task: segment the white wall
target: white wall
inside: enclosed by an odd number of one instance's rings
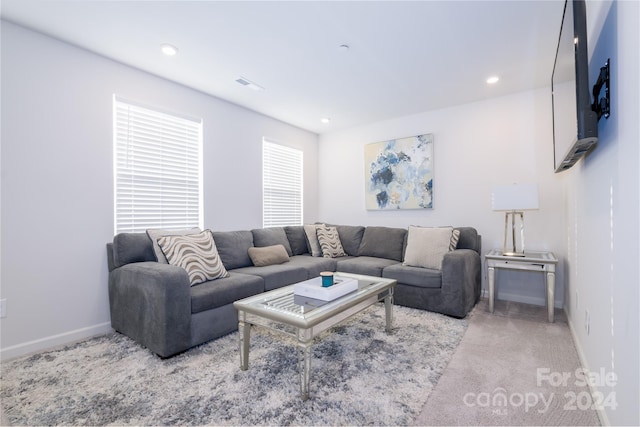
[[[600,415],[606,425],[640,425],[640,352],[639,347],[640,313],[640,207],[640,88],[639,45],[640,3],[634,1],[604,2],[588,1],[588,16],[591,83],[595,82],[601,65],[611,57],[611,118],[599,122],[599,143],[594,151],[570,170],[559,174],[553,174],[550,89],[527,92],[481,102],[399,118],[320,136],[320,185],[319,212],[321,220],[334,223],[383,225],[405,227],[409,225],[467,225],[476,227],[483,238],[483,251],[502,245],[502,215],[491,211],[490,194],[492,185],[513,182],[538,182],[540,195],[540,210],[525,213],[528,248],[553,250],[560,259],[556,293],[556,306],[564,306],[583,366],[596,374],[594,391],[605,399]],[[423,133],[433,133],[435,137],[434,209],[414,211],[366,211],[364,205],[364,144]],[[544,293],[541,280],[531,275],[524,277],[514,273],[500,278],[498,298],[543,304]],[[615,385],[609,387],[598,374],[617,375]],[[589,333],[585,328],[585,313],[589,311]],[[580,379],[571,371],[569,381]]]
[[[2,91],[1,264],[0,298],[7,300],[7,317],[1,320],[1,356],[11,357],[106,331],[110,329],[107,290],[106,244],[113,236],[112,97],[114,93],[153,106],[204,119],[204,227],[216,230],[250,229],[262,227],[261,152],[262,136],[304,150],[305,220],[314,221],[317,214],[317,135],[142,72],[6,22],[2,21],[1,77]]]
[[[397,226],[420,225],[441,226],[446,225],[475,227],[482,236],[484,250],[502,247],[504,234],[504,213],[491,211],[491,194],[492,186],[515,183],[537,183],[539,187],[540,210],[525,212],[526,248],[554,251],[562,259],[563,208],[561,178],[553,173],[553,157],[550,89],[543,89],[396,119],[320,136],[320,188],[319,211],[321,220],[336,223]],[[430,210],[365,211],[364,194],[365,183],[364,144],[423,133],[434,133],[434,208]],[[498,271],[498,298],[543,305],[545,301],[543,274]],[[561,265],[557,273],[556,307],[561,307],[563,296],[563,273]]]
[[[613,397],[618,404],[617,409],[607,404],[602,415],[604,422],[614,425],[640,425],[640,404],[639,295],[640,175],[637,168],[640,163],[640,84],[640,41],[640,3],[633,1],[587,2],[590,61],[590,80],[595,83],[600,67],[611,58],[611,117],[607,120],[602,118],[599,123],[599,141],[595,150],[583,161],[567,172],[566,199],[566,245],[568,249],[567,266],[566,309],[583,364],[591,370],[617,374],[614,387],[596,383],[596,389],[612,402]],[[589,332],[585,327],[588,312]]]

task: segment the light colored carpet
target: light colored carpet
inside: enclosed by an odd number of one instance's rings
[[[545,307],[497,301],[494,313],[488,313],[488,305],[484,299],[470,314],[469,326],[459,347],[419,416],[412,422],[416,425],[599,425],[599,420],[595,411],[586,407],[592,402],[587,386],[581,384],[579,360],[564,313],[556,309],[556,323],[547,323]],[[564,374],[566,381],[558,380]]]
[[[329,333],[313,347],[311,397],[307,402],[300,400],[297,371],[297,355],[293,346],[262,330],[252,330],[249,370],[240,372],[237,332],[190,350],[173,358],[162,360],[120,334],[110,334],[62,348],[2,363],[0,395],[5,419],[15,425],[408,425],[418,415],[458,345],[467,326],[467,321],[403,307],[395,307],[394,334],[385,334],[384,306],[376,305]]]

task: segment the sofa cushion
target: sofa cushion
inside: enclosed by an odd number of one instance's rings
[[[358,255],[371,257],[384,258],[401,262],[403,257],[403,248],[407,230],[399,228],[369,226],[365,229],[361,244],[359,248]]]
[[[147,229],[146,232],[148,236],[152,243],[157,262],[165,264],[168,264],[168,260],[158,244],[157,240],[161,237],[165,236],[178,235],[188,235],[200,233],[201,231],[199,228],[195,227],[194,228],[176,229]]]
[[[292,255],[300,255],[304,254],[309,253],[307,245],[306,236],[303,226],[285,226],[284,229],[292,251]]]
[[[404,284],[422,288],[442,288],[442,271],[438,270],[424,268],[420,267],[404,266],[401,264],[395,264],[384,268],[382,276],[388,278],[397,280],[398,284]]]
[[[336,227],[328,227],[318,227],[316,230],[318,239],[322,252],[324,258],[333,258],[347,256],[342,246]]]
[[[269,227],[271,228],[255,229],[251,230],[253,237],[253,242],[255,247],[263,247],[281,244],[286,250],[288,256],[293,256],[292,250],[283,227]]]
[[[283,245],[279,244],[277,245],[262,247],[252,247],[248,249],[248,253],[254,265],[260,267],[277,264],[281,264],[289,261],[289,257]]]
[[[452,244],[453,227],[428,227],[410,226],[408,230],[407,243],[403,265],[441,270],[444,255],[449,252]]]
[[[324,226],[326,224],[308,224],[303,226],[305,233],[307,239],[308,251],[312,256],[317,257],[322,256],[322,252],[317,236],[317,228]]]
[[[362,256],[358,257],[348,257],[344,259],[338,259],[336,271],[341,272],[360,274],[381,277],[384,268],[398,263],[397,261],[384,258]]]
[[[233,271],[239,273],[255,275],[261,277],[264,281],[264,290],[267,291],[282,287],[308,279],[307,272],[303,267],[297,266],[290,263],[283,263],[285,264],[280,264],[261,267],[255,267],[255,266],[239,268]]]
[[[229,276],[213,281],[208,281],[195,286],[191,287],[191,312],[196,313],[220,307],[234,302],[240,299],[252,296],[263,292],[264,288],[264,280],[258,276],[229,272]]]
[[[337,229],[343,248],[347,255],[353,256],[357,256],[359,252],[359,248],[365,231],[365,227],[361,226],[335,225]]]
[[[307,272],[307,277],[308,279],[320,276],[320,272],[327,271],[336,271],[337,261],[342,258],[335,258],[313,257],[307,253],[308,254],[294,256],[290,258],[290,264],[295,266],[304,268]]]
[[[113,262],[115,268],[121,267],[130,263],[152,261],[156,261],[156,257],[150,240],[146,233],[120,233],[114,236],[112,248]]]
[[[210,230],[206,230],[198,234],[162,236],[158,240],[158,244],[162,250],[169,264],[181,267],[187,271],[191,286],[207,281],[227,277],[229,274],[222,263],[218,254],[214,240]]]
[[[243,267],[252,266],[253,264],[248,254],[248,249],[253,246],[253,234],[247,230],[233,231],[213,232],[213,237],[215,242],[221,259],[226,269],[230,270]]]
[[[481,253],[481,236],[478,234],[476,229],[472,227],[456,227],[456,229],[460,231],[460,237],[457,245],[457,249],[471,249],[475,251],[479,254]]]

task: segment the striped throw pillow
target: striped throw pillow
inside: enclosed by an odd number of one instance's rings
[[[321,248],[323,257],[326,258],[332,258],[346,256],[337,231],[337,227],[328,227],[318,227],[316,231],[319,244]]]
[[[449,250],[450,251],[456,250],[459,241],[460,235],[460,230],[458,229],[454,229],[451,236]]]
[[[230,276],[221,261],[210,229],[197,234],[187,235],[164,236],[158,239],[158,244],[171,265],[179,266],[187,271],[191,286],[211,280]]]

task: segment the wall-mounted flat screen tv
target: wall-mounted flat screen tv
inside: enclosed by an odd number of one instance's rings
[[[592,110],[588,68],[587,30],[586,19],[586,6],[584,0],[566,0],[563,15],[552,76],[553,139],[554,143],[554,166],[555,172],[561,172],[568,169],[595,146],[598,140],[598,120],[597,113]]]

